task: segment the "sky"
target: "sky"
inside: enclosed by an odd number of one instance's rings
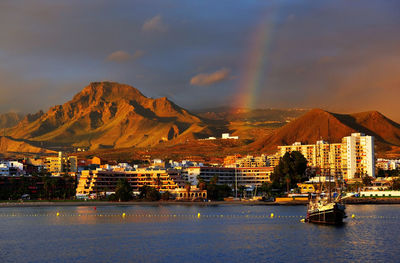
[[[168,97],[177,104],[188,109],[200,109],[224,106],[254,108],[319,108],[344,113],[377,110],[400,123],[400,112],[398,108],[400,88],[400,1],[380,0],[339,1],[259,0],[236,1],[228,0],[213,1],[209,0],[178,1],[164,0],[113,1],[97,0],[39,1],[1,0],[0,5],[0,112],[16,111],[26,113],[33,113],[67,101],[91,82],[108,80],[132,85],[149,97]]]

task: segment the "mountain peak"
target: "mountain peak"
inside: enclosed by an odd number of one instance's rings
[[[316,108],[312,109],[306,113],[307,115],[322,114],[327,114],[331,115],[331,113],[325,110],[319,108]]]
[[[121,98],[129,100],[141,100],[146,98],[139,90],[131,86],[126,84],[122,84],[115,82],[105,81],[100,82],[92,82],[87,86],[73,98],[73,101],[84,99],[89,99],[90,101],[95,100],[97,101],[101,99],[108,101],[121,100]]]
[[[353,114],[353,116],[356,116],[360,118],[372,118],[377,119],[382,118],[387,119],[387,117],[383,115],[383,114],[378,111],[374,110],[375,111],[367,111]]]

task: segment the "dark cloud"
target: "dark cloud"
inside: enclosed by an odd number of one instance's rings
[[[379,110],[400,122],[400,114],[396,108],[400,81],[400,37],[398,30],[400,23],[400,3],[396,1],[340,1],[324,2],[274,0],[268,1],[174,1],[170,0],[136,1],[60,1],[40,0],[36,2],[4,0],[0,2],[0,74],[1,86],[0,112],[16,109],[27,112],[32,112],[65,102],[91,81],[110,80],[122,82],[135,86],[148,96],[169,96],[178,104],[188,108],[196,108],[232,104],[232,98],[244,91],[252,90],[255,99],[254,107],[321,107],[334,111],[344,111]],[[195,85],[213,83],[207,79],[221,80],[229,76],[230,81],[222,81],[213,86],[213,97],[207,89],[194,88],[188,80],[199,74],[204,74],[191,82]],[[211,69],[220,69],[225,67],[231,69],[229,74],[212,74]],[[263,44],[254,49],[252,44],[259,35],[264,35]],[[251,64],[248,60],[257,58],[263,62]],[[253,80],[250,85],[245,79]]]

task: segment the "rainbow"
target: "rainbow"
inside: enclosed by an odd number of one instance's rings
[[[274,9],[272,13],[270,8],[269,12],[264,14],[259,24],[254,31],[251,38],[250,38],[248,51],[245,56],[244,63],[245,67],[238,83],[239,83],[238,91],[233,101],[233,108],[255,108],[258,98],[259,100],[260,91],[264,86],[268,64],[268,55],[270,54],[275,26],[274,22],[278,13]]]

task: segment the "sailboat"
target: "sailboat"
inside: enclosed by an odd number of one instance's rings
[[[336,190],[333,194],[335,196],[332,196],[331,185],[331,172],[330,168],[331,164],[329,164],[329,173],[328,171],[329,178],[328,189],[328,193],[322,193],[322,187],[320,183],[320,190],[314,195],[309,194],[309,203],[307,209],[306,222],[324,224],[339,225],[343,223],[343,219],[346,218],[345,206],[343,202],[342,202],[344,198],[341,197],[341,193],[336,174],[336,171],[334,178],[335,178]],[[319,181],[321,177],[319,174]],[[318,158],[320,155],[318,152]]]
[[[310,195],[310,201],[307,208],[306,222],[314,223],[338,225],[343,223],[343,219],[347,217],[345,211],[345,205],[341,201],[340,194],[334,200],[330,200],[329,196],[322,197],[320,194],[314,196]]]

